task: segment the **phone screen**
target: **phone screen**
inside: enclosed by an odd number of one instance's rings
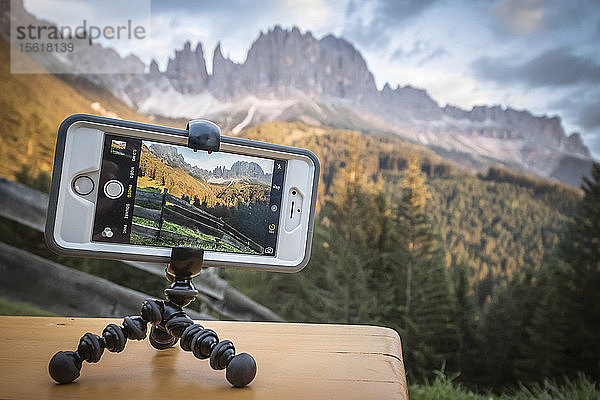
[[[180,246],[201,248],[208,251],[274,256],[276,251],[282,193],[287,161],[225,152],[196,151],[183,146],[105,134],[101,172],[92,237],[92,241],[166,247]]]

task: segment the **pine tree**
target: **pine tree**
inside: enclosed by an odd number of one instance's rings
[[[529,357],[532,363],[543,367],[543,372],[555,376],[567,375],[572,376],[581,371],[587,374],[593,379],[600,380],[600,164],[594,162],[590,179],[584,177],[582,187],[584,195],[577,208],[573,221],[569,224],[566,235],[560,244],[558,254],[559,260],[550,266],[549,271],[547,295],[537,310],[532,331],[532,344]]]
[[[597,380],[600,373],[600,185],[600,163],[593,166],[591,179],[585,178],[582,187],[584,195],[560,245],[556,257],[547,259],[543,268],[535,274],[529,273],[530,278],[511,285],[501,294],[497,307],[488,312],[486,342],[495,344],[486,352],[489,362],[488,373],[494,376],[492,383],[497,384],[506,381],[537,381],[550,377],[573,376],[582,371]],[[502,332],[501,336],[493,332]]]
[[[376,305],[373,296],[368,289],[371,269],[375,260],[372,245],[372,232],[370,228],[373,221],[373,208],[372,197],[366,186],[366,179],[356,138],[355,142],[346,158],[345,167],[336,181],[335,197],[326,203],[322,211],[328,230],[328,250],[326,259],[322,260],[325,271],[322,286],[328,296],[326,311],[333,321],[351,323],[368,322],[371,314]]]
[[[543,378],[561,376],[561,368],[564,346],[564,338],[569,338],[571,329],[569,321],[564,318],[564,303],[557,301],[557,290],[556,283],[565,269],[565,265],[558,257],[552,257],[546,260],[546,266],[536,273],[535,282],[528,290],[526,296],[531,299],[528,303],[533,310],[532,319],[524,321],[525,334],[522,341],[518,345],[518,359],[514,361],[515,373],[522,382],[539,381]]]
[[[499,389],[507,382],[516,382],[520,380],[514,361],[522,358],[520,352],[520,346],[526,334],[526,323],[532,316],[532,302],[536,297],[531,295],[531,273],[526,278],[514,277],[508,285],[501,290],[497,290],[484,308],[484,318],[482,331],[483,343],[481,354],[485,354],[483,383],[487,386]]]
[[[425,377],[453,357],[456,351],[457,331],[450,319],[453,311],[453,305],[447,273],[443,261],[443,253],[435,237],[431,224],[424,212],[429,193],[425,184],[425,175],[421,172],[420,163],[415,155],[409,159],[408,167],[402,185],[404,192],[397,211],[397,230],[401,236],[398,246],[398,269],[395,277],[396,289],[395,299],[399,302],[391,316],[400,324],[399,329],[403,336],[407,370],[416,377]]]
[[[455,357],[455,364],[448,366],[450,370],[455,370],[461,373],[461,380],[472,381],[476,376],[480,374],[482,364],[479,355],[480,345],[481,347],[479,316],[476,308],[474,295],[469,284],[469,275],[470,267],[462,262],[453,267],[453,293],[455,308],[452,319],[456,325],[458,332],[458,336],[457,351]]]
[[[397,260],[397,245],[400,240],[400,236],[395,226],[392,207],[389,196],[383,183],[383,179],[378,178],[373,201],[373,216],[370,221],[373,228],[370,234],[370,245],[373,252],[373,261],[369,264],[370,274],[369,290],[374,298],[376,306],[371,315],[372,322],[382,325],[390,325],[390,314],[398,303],[398,299],[395,298],[395,282],[394,277],[400,267]]]
[[[199,199],[197,195],[194,195],[193,204],[196,208],[200,208],[201,206],[201,204]]]
[[[430,195],[425,184],[425,177],[420,168],[420,162],[414,153],[409,159],[408,166],[404,180],[402,182],[402,187],[405,189],[403,198],[399,206],[398,212],[400,231],[404,232],[405,258],[406,275],[405,294],[406,299],[404,304],[406,313],[410,314],[412,302],[413,272],[415,263],[426,260],[422,259],[432,257],[432,250],[435,246],[433,235],[430,225],[424,213],[426,202]]]

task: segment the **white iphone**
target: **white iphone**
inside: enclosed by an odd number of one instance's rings
[[[178,246],[199,248],[204,251],[204,265],[277,271],[296,272],[305,266],[309,259],[312,239],[319,168],[318,158],[311,151],[231,137],[221,137],[220,152],[210,152],[187,148],[187,131],[88,115],[72,115],[61,124],[58,134],[45,236],[48,246],[58,254],[146,261],[169,262],[172,247]]]

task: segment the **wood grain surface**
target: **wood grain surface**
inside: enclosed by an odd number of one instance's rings
[[[75,350],[81,336],[87,332],[100,334],[105,326],[112,322],[120,325],[121,321],[112,319],[80,318],[0,317],[0,399],[78,398],[83,399],[141,399],[150,398],[175,399],[408,399],[399,337],[395,331],[383,327],[336,325],[207,321],[201,324],[216,331],[221,339],[232,339],[238,353],[247,352],[254,356],[258,365],[257,376],[250,386],[242,389],[232,389],[226,380],[224,371],[212,371],[207,360],[199,360],[177,347],[161,351],[154,350],[147,341],[128,341],[124,352],[116,354],[105,351],[100,362],[96,364],[84,363],[79,379],[70,385],[56,385],[48,375],[48,362],[55,352],[62,350]]]

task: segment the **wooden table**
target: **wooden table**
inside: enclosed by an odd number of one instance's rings
[[[98,364],[84,363],[80,376],[74,384],[56,385],[48,375],[48,361],[58,350],[75,350],[81,336],[86,332],[100,333],[109,322],[121,324],[121,320],[82,318],[0,317],[0,399],[42,398],[123,399],[143,399],[150,398],[173,399],[345,399],[408,399],[399,335],[394,331],[383,327],[337,325],[231,322],[206,321],[201,324],[216,331],[221,339],[231,339],[239,352],[248,352],[254,356],[258,365],[257,376],[250,386],[242,389],[231,388],[222,371],[211,370],[207,360],[200,360],[177,347],[161,351],[154,350],[147,341],[128,341],[124,352],[116,354],[106,351]]]

